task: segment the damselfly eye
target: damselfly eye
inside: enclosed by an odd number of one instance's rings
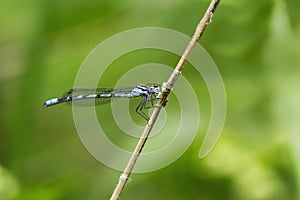
[[[160,89],[158,86],[150,86],[148,87],[149,91],[157,93],[161,90]]]
[[[160,92],[160,88],[158,87],[157,87],[153,90],[156,92]]]

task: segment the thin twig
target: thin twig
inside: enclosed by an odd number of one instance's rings
[[[221,0],[212,0],[206,12],[198,25],[194,34],[186,49],[180,59],[176,67],[173,72],[170,76],[167,82],[164,82],[162,86],[162,90],[159,101],[158,101],[156,106],[142,134],[136,146],[126,167],[120,177],[117,185],[110,199],[110,200],[114,200],[118,199],[128,179],[139,156],[149,136],[153,126],[159,114],[162,107],[166,104],[168,96],[183,68],[194,47],[197,43],[204,31],[206,27],[211,21],[214,12],[218,5]]]

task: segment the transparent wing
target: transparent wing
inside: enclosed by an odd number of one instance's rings
[[[57,98],[51,99],[45,102],[44,105],[46,107],[54,105],[65,102],[76,106],[89,106],[100,105],[108,103],[112,100],[110,99],[119,98],[128,98],[133,97],[132,94],[133,87],[130,87],[126,88],[118,88],[114,89],[110,88],[106,88],[86,89],[71,89],[67,92],[66,92],[59,98]]]
[[[113,89],[108,89],[101,88],[97,89],[71,89],[67,92],[63,94],[61,98],[61,102],[66,102],[73,105],[78,106],[87,106],[100,105],[108,103],[111,101],[111,98],[107,97],[108,98],[98,98],[99,96],[103,94],[107,94],[107,96],[113,92]]]

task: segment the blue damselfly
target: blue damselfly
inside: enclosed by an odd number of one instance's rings
[[[154,101],[159,98],[160,86],[152,84],[148,84],[146,85],[137,85],[133,87],[121,88],[107,88],[85,89],[71,89],[67,92],[63,94],[61,98],[54,98],[49,100],[44,103],[44,107],[46,107],[54,105],[65,102],[80,106],[87,106],[100,105],[105,104],[110,102],[112,98],[128,98],[141,97],[143,98],[136,108],[136,112],[148,121],[149,117],[143,112],[143,109],[147,109],[155,107]]]

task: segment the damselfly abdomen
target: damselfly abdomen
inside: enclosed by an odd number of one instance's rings
[[[54,105],[65,102],[80,106],[87,106],[100,105],[105,104],[110,102],[112,98],[128,98],[141,97],[143,98],[136,108],[136,112],[148,121],[149,117],[143,112],[143,109],[153,108],[155,106],[154,101],[159,98],[160,86],[158,85],[148,84],[150,85],[137,85],[133,87],[121,88],[117,88],[113,89],[109,88],[85,89],[72,89],[62,95],[62,97],[58,98],[51,99],[45,102],[44,105],[46,107]],[[148,102],[151,105],[147,105]]]

